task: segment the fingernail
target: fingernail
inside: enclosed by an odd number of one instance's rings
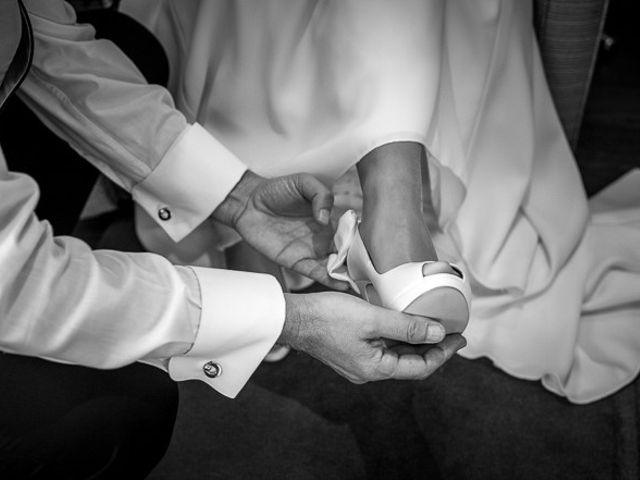
[[[440,342],[445,336],[445,330],[443,326],[439,324],[432,323],[428,325],[427,333],[430,340]]]
[[[318,216],[318,220],[320,224],[326,225],[328,224],[330,215],[329,211],[326,209],[321,209],[319,212]]]

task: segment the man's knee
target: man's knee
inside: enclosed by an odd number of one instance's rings
[[[35,398],[25,398],[24,408],[13,407],[13,419],[0,418],[0,478],[144,478],[162,458],[169,444],[177,410],[177,387],[166,375],[152,368],[141,365],[133,365],[123,369],[107,372],[64,366],[53,367],[61,370],[65,378],[64,387],[69,389],[69,376],[76,376],[78,382],[88,382],[89,387],[78,396],[73,393],[64,397],[66,404],[62,404],[58,399],[48,413],[47,398],[40,394]],[[17,386],[16,392],[25,393],[24,386]],[[26,417],[39,417],[39,422],[35,423]],[[0,413],[3,418],[12,413],[5,411]],[[30,375],[26,371],[25,382],[29,382]],[[48,362],[42,362],[45,370]]]

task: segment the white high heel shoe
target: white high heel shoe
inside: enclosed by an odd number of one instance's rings
[[[357,225],[349,231],[350,245],[346,254],[346,265],[349,279],[357,288],[362,297],[371,303],[383,306],[397,311],[424,316],[438,320],[443,324],[447,333],[459,333],[465,329],[469,320],[471,293],[467,279],[459,266],[445,262],[411,262],[400,265],[382,274],[377,272],[363,243]],[[423,274],[423,266],[430,264],[434,265],[443,263],[447,265],[456,273],[443,273]],[[356,215],[352,211],[346,214]]]

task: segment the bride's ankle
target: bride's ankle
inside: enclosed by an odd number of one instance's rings
[[[414,194],[404,193],[400,195],[375,195],[367,194],[363,192],[362,223],[367,224],[370,228],[379,227],[384,230],[386,225],[412,230],[421,225],[423,221],[422,204],[421,194]]]
[[[432,243],[429,233],[421,217],[415,217],[403,214],[403,212],[396,212],[395,216],[390,216],[385,219],[378,215],[375,219],[364,217],[360,225],[360,234],[374,266],[379,273],[383,273],[404,263],[432,260],[437,260],[437,255]]]

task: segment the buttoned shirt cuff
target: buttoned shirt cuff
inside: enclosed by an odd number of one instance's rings
[[[276,279],[270,275],[192,267],[200,284],[202,307],[199,329],[193,346],[185,355],[172,357],[169,361],[169,375],[176,381],[195,379],[203,380],[223,395],[234,398],[243,387],[280,335],[285,321],[285,302],[282,290]],[[211,369],[205,374],[206,364],[214,364],[213,378]]]
[[[133,198],[166,232],[174,242],[179,242],[210,216],[238,182],[247,168],[235,155],[198,124],[194,123],[186,128],[170,148],[156,168],[141,182],[132,189]]]

